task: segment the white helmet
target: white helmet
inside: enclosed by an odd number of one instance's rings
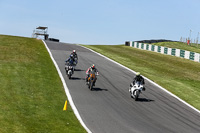
[[[73,50],[73,53],[76,53],[76,50]]]

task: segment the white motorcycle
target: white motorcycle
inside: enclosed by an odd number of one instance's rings
[[[74,66],[70,65],[67,63],[66,62],[65,67],[66,73],[69,79],[71,79],[71,77],[74,72]]]
[[[142,90],[144,91],[145,90],[144,86],[139,83],[141,82],[136,82],[133,86],[133,83],[131,83],[129,90],[131,97],[132,98],[136,99],[134,100],[137,101],[140,94]]]

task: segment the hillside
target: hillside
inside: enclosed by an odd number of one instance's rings
[[[20,37],[0,35],[0,78],[1,76],[0,85],[1,87],[0,92],[1,96],[0,97],[0,126],[1,124],[0,132],[3,133],[32,133],[30,132],[36,133],[59,132],[57,133],[66,132],[74,132],[84,133],[86,132],[80,124],[73,112],[69,104],[68,105],[68,111],[63,111],[64,104],[67,99],[65,92],[60,79],[47,51],[42,41],[37,39]]]

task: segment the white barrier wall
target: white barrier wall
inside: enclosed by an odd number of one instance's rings
[[[161,53],[164,54],[164,47],[161,47]]]
[[[144,50],[146,50],[146,46],[148,45],[144,44]]]
[[[179,57],[180,57],[180,49],[176,49],[176,56]]]
[[[190,59],[190,51],[185,51],[185,57],[186,59]]]
[[[195,53],[195,56],[194,61],[199,62],[200,62],[200,54],[199,53]]]
[[[155,46],[154,52],[158,52],[158,46]]]
[[[159,46],[149,44],[145,44],[136,42],[132,42],[131,40],[130,45],[130,46],[136,48],[150,51],[157,52],[164,54],[175,56],[180,57],[191,60],[198,62],[200,62],[200,54],[198,53],[188,51],[179,49],[170,48]]]
[[[173,49],[169,48],[168,49],[168,55],[171,55],[172,51],[171,50]]]

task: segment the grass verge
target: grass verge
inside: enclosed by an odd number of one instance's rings
[[[56,69],[44,45],[41,40],[19,37],[0,35],[0,102],[0,123],[1,127],[0,130],[1,133],[45,133],[55,132],[62,133],[60,132],[75,133],[86,133],[75,116],[69,104],[68,105],[68,111],[62,111],[66,99],[67,99],[63,86]]]
[[[190,104],[196,108],[200,110],[200,74],[200,63],[194,62],[189,60],[168,55],[165,55],[154,52],[146,51],[130,47],[119,45],[84,45],[84,46],[89,48],[102,54],[131,69],[135,71],[137,71],[141,72],[141,74],[157,83],[182,99]]]

